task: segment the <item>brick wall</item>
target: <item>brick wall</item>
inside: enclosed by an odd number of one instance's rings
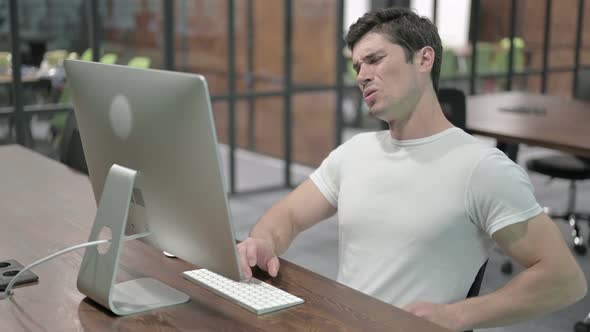
[[[227,93],[228,54],[227,49],[227,1],[204,0],[186,2],[187,8],[178,8],[180,2],[176,2],[176,65],[179,70],[203,74],[207,78],[211,94],[222,95]],[[293,60],[292,75],[294,84],[335,84],[335,50],[336,0],[299,0],[293,2]],[[330,92],[294,95],[292,100],[293,124],[293,160],[308,165],[318,165],[333,147],[334,141],[335,94]],[[258,91],[280,90],[283,86],[284,32],[284,10],[282,1],[254,0],[254,71],[253,90]],[[142,53],[151,57],[155,68],[162,67],[161,16],[160,7],[150,6],[151,2],[143,0],[130,11],[135,17],[135,29],[125,30],[112,26],[105,29],[108,48],[122,54],[124,59],[130,57],[129,53]],[[256,151],[279,157],[283,156],[283,101],[280,97],[256,99],[255,108],[255,137]],[[247,1],[239,0],[235,2],[237,91],[246,91],[247,63]],[[239,102],[236,107],[238,145],[247,147],[247,102]],[[227,143],[227,103],[215,103],[214,108],[219,139]],[[184,19],[187,25],[180,25]]]
[[[578,8],[578,0],[561,0],[552,2],[551,19],[550,47],[548,55],[548,63],[550,67],[572,67],[574,63]],[[518,5],[516,34],[524,39],[527,62],[527,67],[533,69],[541,69],[543,60],[544,29],[545,17],[545,1],[537,0],[519,0]],[[481,4],[482,12],[480,39],[493,42],[509,35],[510,13],[511,0],[483,0]],[[572,95],[573,79],[573,73],[552,73],[548,75],[547,93],[568,97]],[[590,3],[586,0],[584,11],[585,22],[582,37],[582,47],[580,53],[580,63],[590,65]],[[540,91],[540,74],[529,77],[527,84],[528,89],[536,92]]]

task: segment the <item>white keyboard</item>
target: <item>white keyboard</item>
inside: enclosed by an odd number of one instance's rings
[[[219,295],[259,315],[268,313],[300,304],[304,303],[304,300],[271,285],[254,278],[248,281],[237,282],[225,277],[205,269],[199,269],[195,270],[182,272],[183,277],[202,286]]]

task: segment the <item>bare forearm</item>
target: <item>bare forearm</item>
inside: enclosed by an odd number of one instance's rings
[[[575,302],[585,295],[586,289],[586,281],[581,271],[574,269],[570,272],[559,271],[539,263],[521,273],[502,288],[490,294],[465,300],[451,305],[452,309],[459,315],[464,323],[465,329],[480,328],[508,325],[559,309]]]
[[[270,209],[263,216],[251,230],[250,235],[252,237],[265,239],[271,241],[276,255],[280,255],[286,251],[290,244],[299,232],[294,226],[293,218],[287,206],[279,202]]]
[[[285,252],[293,240],[299,233],[334,214],[336,210],[317,188],[309,178],[286,197],[271,207],[268,211],[258,222],[253,228],[250,234],[250,237],[268,240],[271,244],[275,255],[280,255]]]

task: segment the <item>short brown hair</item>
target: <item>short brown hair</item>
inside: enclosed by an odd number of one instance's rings
[[[392,7],[366,13],[351,26],[345,37],[345,41],[348,47],[352,50],[354,46],[366,33],[371,32],[381,33],[393,43],[400,45],[404,51],[408,63],[412,62],[414,53],[426,46],[430,46],[434,49],[435,55],[433,66],[431,72],[431,79],[435,92],[438,92],[438,83],[442,59],[442,45],[437,28],[428,18],[419,16],[416,12],[406,8]]]

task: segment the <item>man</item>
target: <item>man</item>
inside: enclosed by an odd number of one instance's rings
[[[243,271],[247,277],[251,276],[250,268],[256,265],[276,277],[279,267],[278,258],[300,232],[338,212],[340,261],[338,281],[455,331],[511,324],[564,307],[584,297],[587,287],[584,275],[565,244],[559,231],[534,198],[527,174],[498,150],[487,147],[449,122],[443,114],[436,95],[442,49],[437,29],[428,19],[420,17],[410,10],[391,8],[366,14],[351,26],[345,40],[350,48],[359,86],[372,115],[388,123],[389,131],[360,134],[335,149],[311,176],[290,194],[271,208],[252,229],[249,237],[238,246]],[[526,269],[503,287],[487,295],[466,299],[466,295],[478,271],[487,258],[493,242]]]

